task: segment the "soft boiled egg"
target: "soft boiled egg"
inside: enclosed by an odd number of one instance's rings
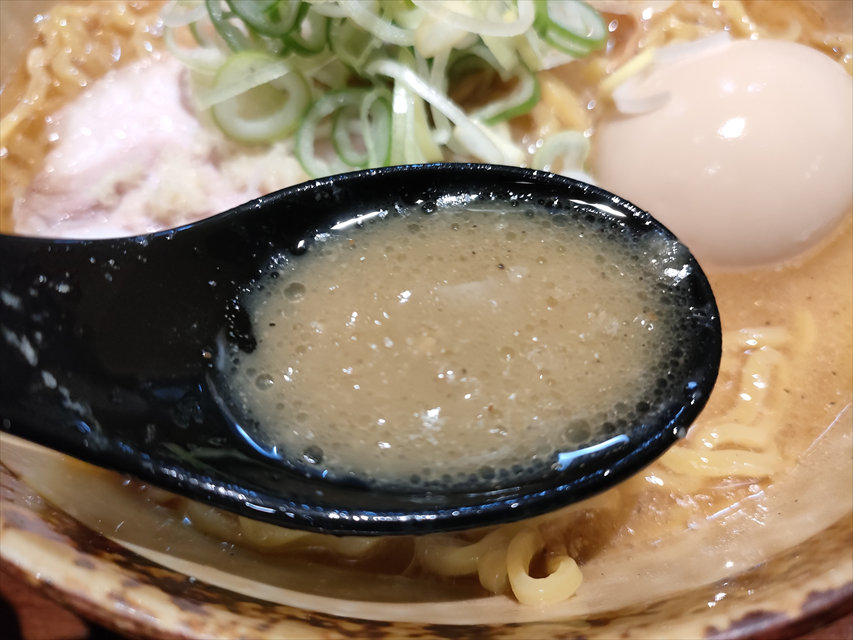
[[[767,40],[720,41],[654,64],[645,75],[632,77],[626,94],[642,114],[616,114],[603,122],[596,136],[593,171],[602,187],[619,194],[652,213],[686,243],[703,266],[715,270],[734,270],[769,265],[789,259],[812,247],[834,229],[853,204],[853,81],[838,64],[818,51],[796,43]]]

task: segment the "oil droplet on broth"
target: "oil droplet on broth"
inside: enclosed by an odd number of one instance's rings
[[[270,389],[274,384],[274,379],[271,375],[267,374],[261,374],[255,378],[255,385],[258,390],[264,391]]]
[[[408,488],[462,486],[472,489],[514,484],[551,467],[559,454],[603,441],[637,419],[638,409],[661,395],[655,372],[668,369],[679,327],[670,295],[662,295],[660,268],[646,240],[627,241],[607,225],[531,208],[498,208],[489,210],[438,208],[427,216],[418,210],[352,227],[313,245],[308,252],[285,263],[246,300],[256,329],[257,349],[241,356],[230,386],[249,422],[260,425],[259,437],[283,451],[292,465],[323,471],[332,478],[355,477],[369,483]],[[314,328],[312,332],[287,333],[296,326]]]
[[[304,295],[306,290],[305,286],[300,282],[290,282],[284,289],[284,294],[286,298],[292,301],[299,301]]]

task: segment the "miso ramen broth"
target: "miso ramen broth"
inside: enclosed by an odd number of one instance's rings
[[[455,487],[486,490],[541,477],[563,455],[603,443],[642,421],[649,408],[663,403],[669,392],[665,377],[681,379],[684,334],[679,317],[688,308],[675,285],[688,254],[657,231],[629,241],[625,228],[603,214],[591,223],[576,210],[550,211],[531,203],[504,204],[487,200],[384,215],[330,234],[259,281],[246,301],[259,343],[252,353],[237,353],[229,375],[234,403],[246,417],[254,439],[280,452],[297,468],[376,485],[406,486],[415,489]]]
[[[215,565],[238,581],[214,573],[207,579],[257,598],[366,618],[474,623],[584,616],[621,607],[642,607],[645,600],[716,581],[724,599],[728,579],[817,534],[850,513],[853,380],[853,228],[849,211],[825,240],[808,253],[768,267],[729,273],[709,273],[723,321],[724,352],[719,381],[705,410],[687,436],[656,463],[618,487],[566,510],[508,526],[458,533],[400,538],[344,539],[277,528],[241,518],[152,489],[127,481],[72,461],[25,466],[4,443],[2,461],[48,499],[109,536],[121,538],[114,515],[148,509],[157,519],[162,545],[153,551],[141,543],[133,550],[182,568],[177,539],[187,540],[184,554],[203,547],[214,550],[194,566]],[[58,221],[60,208],[21,214],[34,189],[45,196],[51,183],[40,173],[57,143],[49,117],[59,121],[98,77],[130,65],[175,64],[163,49],[155,18],[161,6],[132,3],[130,12],[118,16],[113,3],[82,3],[40,23],[67,37],[69,50],[91,49],[84,82],[73,71],[76,57],[55,69],[38,64],[39,55],[60,55],[59,37],[43,36],[29,58],[33,71],[22,68],[2,92],[2,116],[24,124],[4,129],[0,152],[3,230],[130,232],[179,224],[193,217],[215,213],[219,204],[188,214],[174,188],[168,206],[116,223],[105,209]],[[623,2],[625,13],[605,13],[609,34],[607,49],[575,63],[540,73],[541,99],[531,112],[510,122],[514,138],[527,160],[546,133],[562,129],[587,132],[594,157],[597,126],[614,115],[607,80],[627,62],[656,47],[727,31],[737,38],[791,39],[824,52],[850,73],[853,56],[849,23],[837,29],[806,4],[775,2],[674,3],[659,11],[636,12]],[[225,139],[202,115],[193,141],[235,187],[237,202],[304,179],[288,139],[266,147],[247,147]],[[222,186],[203,171],[172,171],[179,160],[154,154],[150,170],[182,177],[202,194],[206,184]],[[98,487],[110,499],[81,501],[75,490],[74,477],[81,486]],[[430,604],[424,609],[396,608],[400,600]],[[89,32],[74,21],[74,12],[85,13]],[[371,601],[354,614],[349,600]],[[109,190],[109,197],[121,197],[126,183]],[[113,58],[116,42],[124,44],[119,61]],[[829,14],[845,3],[827,3]],[[511,595],[520,605],[492,594]],[[77,25],[71,34],[62,24]]]

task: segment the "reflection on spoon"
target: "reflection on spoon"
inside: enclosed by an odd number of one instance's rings
[[[609,450],[620,445],[626,445],[630,443],[630,438],[624,434],[619,434],[600,443],[586,447],[573,451],[558,453],[558,461],[555,467],[556,470],[563,471],[568,468],[581,458]]]
[[[321,179],[284,190],[186,227],[133,238],[76,241],[0,236],[0,424],[3,430],[105,467],[131,473],[156,485],[254,518],[296,528],[362,535],[450,530],[514,520],[555,509],[607,488],[652,461],[680,436],[703,407],[716,378],[720,354],[720,324],[713,296],[699,266],[682,245],[650,216],[607,192],[566,178],[515,168],[480,165],[424,165],[373,170]],[[554,339],[529,347],[545,335],[517,336],[518,344],[501,342],[521,363],[494,377],[510,390],[499,397],[525,395],[521,379],[531,371],[541,379],[552,376],[551,395],[525,419],[515,404],[481,403],[480,419],[466,419],[467,401],[494,392],[490,361],[476,362],[514,305],[525,312],[535,291],[535,268],[473,258],[492,241],[476,234],[458,244],[458,255],[473,253],[455,285],[447,273],[438,278],[449,293],[485,281],[485,308],[478,310],[473,294],[453,303],[450,294],[423,296],[423,289],[391,287],[395,269],[386,269],[387,281],[368,276],[372,300],[389,291],[397,333],[329,332],[335,313],[344,313],[355,328],[351,305],[302,294],[327,289],[322,270],[359,279],[359,264],[376,261],[366,249],[353,264],[346,262],[347,242],[386,245],[394,224],[416,228],[408,252],[415,257],[433,232],[425,220],[445,219],[458,231],[493,220],[481,209],[498,210],[505,249],[525,252],[518,239],[541,221],[550,228],[543,243],[567,233],[550,255],[544,245],[530,245],[551,262],[559,253],[580,254],[588,247],[614,247],[621,259],[607,263],[620,278],[636,277],[629,290],[643,289],[629,330],[596,305],[615,298],[604,279],[584,286],[595,294],[582,305],[569,285],[590,274],[560,267],[545,318],[588,341],[592,326],[601,333],[585,362],[601,360],[602,348],[615,345],[638,362],[623,360],[602,377],[593,366],[563,365],[576,354]],[[297,302],[278,312],[287,326],[272,333],[262,307],[277,283],[301,287]],[[394,429],[374,429],[391,415],[388,393],[424,403],[414,429],[395,417]],[[479,437],[443,457],[440,448],[481,422],[487,433],[503,432],[500,445]],[[406,344],[392,368],[367,357],[372,345]],[[416,394],[430,384],[466,400],[456,408]],[[280,371],[256,368],[276,344],[287,357]],[[426,317],[431,303],[455,323],[450,329]],[[398,467],[386,472],[376,441],[392,450]],[[437,361],[444,367],[434,380],[421,383],[418,377]],[[313,305],[329,322],[310,315],[294,320],[297,310]],[[347,384],[357,392],[346,394],[333,372],[348,369]],[[339,349],[342,340],[366,345],[364,353]],[[437,275],[453,253],[421,271]],[[316,324],[309,342],[293,327]],[[265,378],[258,398],[246,391],[264,374]],[[595,370],[597,386],[578,392]],[[299,377],[286,372],[287,362],[298,363]],[[287,377],[303,379],[303,386],[283,385]],[[273,383],[284,388],[283,395],[267,394]],[[393,325],[387,304],[380,323]],[[442,330],[457,338],[449,350]],[[653,322],[670,328],[649,334]],[[456,351],[472,371],[452,360]],[[578,330],[573,315],[590,326]]]

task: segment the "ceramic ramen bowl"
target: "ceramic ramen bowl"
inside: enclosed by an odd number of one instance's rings
[[[713,515],[696,536],[661,536],[636,547],[616,548],[585,564],[583,589],[567,602],[546,608],[519,605],[509,596],[488,596],[468,583],[421,581],[402,576],[363,574],[335,564],[278,561],[186,526],[180,514],[124,479],[4,435],[0,442],[0,555],[3,567],[90,620],[134,636],[164,638],[248,637],[253,638],[590,638],[769,638],[795,636],[847,615],[853,606],[853,518],[850,407],[792,464],[793,472],[775,479],[759,511],[746,504]],[[2,74],[5,79],[18,62],[32,16],[50,3],[2,3]],[[850,220],[834,246],[850,247]]]

